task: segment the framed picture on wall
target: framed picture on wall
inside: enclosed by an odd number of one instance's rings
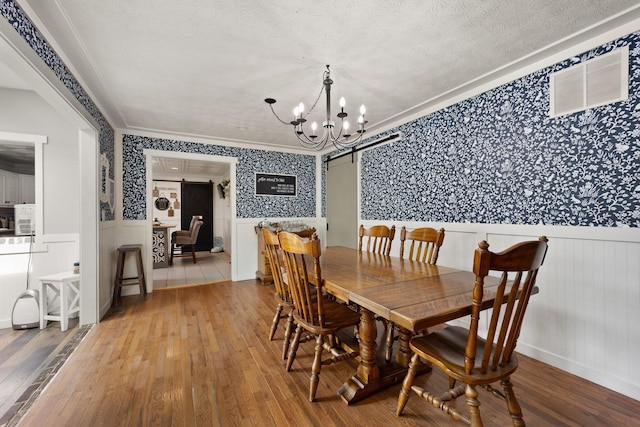
[[[274,174],[264,173],[255,173],[255,195],[282,196],[297,196],[297,176],[291,175]]]

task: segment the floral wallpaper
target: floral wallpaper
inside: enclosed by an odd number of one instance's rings
[[[367,220],[394,220],[597,226],[640,227],[640,106],[637,95],[640,83],[640,33],[636,32],[567,60],[388,131],[403,133],[403,139],[363,152],[361,167],[361,218]],[[142,219],[145,215],[145,181],[141,147],[239,157],[237,176],[237,213],[240,218],[269,216],[286,217],[315,216],[315,159],[309,156],[129,136],[124,135],[124,219]],[[556,118],[548,117],[548,82],[550,73],[628,44],[630,48],[630,95],[628,100]],[[0,0],[0,12],[50,68],[100,126],[100,153],[106,155],[110,163],[109,178],[114,176],[114,132],[103,115],[60,58],[14,0]],[[298,175],[298,197],[254,196],[253,172],[265,172]],[[107,204],[102,203],[106,221],[115,219]],[[322,210],[325,216],[325,201],[323,193]]]
[[[638,94],[640,87],[640,33],[634,33],[589,51],[386,132],[403,132],[401,140],[363,152],[361,166],[361,217],[365,220],[431,221],[484,223],[640,227],[640,106]],[[627,100],[556,118],[549,118],[549,74],[628,44],[630,49],[630,96]]]
[[[287,217],[315,217],[316,193],[315,171],[316,165],[315,155],[306,155],[214,145],[175,140],[128,135],[123,135],[123,220],[146,220],[146,169],[143,149],[149,149],[233,157],[239,158],[236,167],[236,214],[238,218]],[[297,176],[298,196],[255,196],[255,172],[289,175]]]
[[[100,127],[99,137],[100,149],[100,154],[105,154],[110,164],[109,173],[110,178],[114,178],[114,131],[106,119],[61,59],[14,0],[0,0],[0,11],[3,16],[46,64],[92,117],[97,121]],[[101,209],[105,214],[103,221],[113,220],[115,216],[107,202],[101,202]]]

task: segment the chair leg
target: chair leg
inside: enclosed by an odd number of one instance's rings
[[[292,336],[294,328],[293,314],[293,310],[290,310],[287,321],[284,338],[282,358],[285,359],[287,358],[287,353],[289,349],[291,336]]]
[[[506,378],[501,381],[505,394],[507,408],[509,412],[514,426],[518,427],[525,426],[524,422],[521,408],[516,398],[510,378]]]
[[[193,243],[191,246],[191,249],[193,261],[194,265],[196,263],[195,246]]]
[[[144,301],[146,292],[146,281],[144,273],[144,269],[142,257],[140,249],[136,254],[136,259],[138,275],[137,277],[139,285],[139,291],[140,293],[139,300]]]
[[[482,427],[483,425],[479,410],[480,402],[477,398],[478,397],[478,393],[475,386],[467,384],[465,388],[465,392],[467,404],[469,408],[471,424],[469,424],[473,427]]]
[[[272,324],[270,330],[269,336],[269,340],[272,341],[276,331],[281,315],[283,308],[282,304],[281,306],[279,303],[276,309],[275,315],[272,321]]]
[[[395,338],[394,333],[394,324],[389,321],[385,321],[385,343],[386,341],[385,348],[385,360],[387,363],[391,361],[393,346]]]
[[[125,254],[124,252],[118,251],[118,256],[116,276],[114,287],[113,297],[111,306],[115,305],[117,300],[121,294],[121,288],[123,277]]]
[[[411,359],[407,373],[403,381],[401,390],[399,395],[396,413],[397,416],[401,415],[404,408],[408,400],[411,391],[411,387],[416,373],[416,368],[419,364],[419,354],[414,354]]]
[[[295,360],[296,354],[299,344],[303,328],[299,325],[298,325],[295,332],[293,341],[290,346],[286,366],[286,371],[290,371],[292,365],[294,360]]]
[[[315,399],[315,395],[317,391],[322,363],[322,353],[324,345],[324,335],[319,334],[316,340],[315,354],[311,372],[310,385],[309,401],[314,403]]]

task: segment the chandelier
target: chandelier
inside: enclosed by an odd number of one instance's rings
[[[277,119],[282,123],[286,125],[292,125],[296,136],[302,146],[318,150],[322,150],[329,141],[338,149],[354,147],[362,138],[365,132],[365,114],[366,110],[363,104],[360,108],[360,115],[357,121],[357,128],[354,134],[349,133],[350,123],[345,119],[348,115],[345,111],[345,100],[343,96],[339,101],[340,111],[336,116],[340,119],[339,126],[331,119],[331,107],[330,98],[333,81],[330,77],[329,64],[323,74],[323,85],[312,107],[305,114],[305,108],[302,102],[293,109],[294,120],[287,122],[281,119],[273,109],[273,105],[277,101],[272,98],[266,98],[265,101],[270,106],[271,110]],[[303,124],[307,123],[307,118],[316,106],[324,90],[326,97],[326,117],[322,124],[321,135],[318,135],[318,125],[316,121],[311,124],[311,133],[307,133],[303,128]]]

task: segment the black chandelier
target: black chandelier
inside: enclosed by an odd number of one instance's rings
[[[277,101],[272,98],[266,98],[265,101],[270,107],[272,112],[280,122],[286,125],[293,125],[294,132],[301,145],[307,148],[311,148],[317,150],[322,150],[329,141],[338,149],[354,147],[362,138],[365,132],[365,114],[366,110],[363,104],[360,108],[360,115],[357,121],[356,135],[348,133],[350,125],[346,118],[348,115],[344,110],[345,104],[345,100],[343,96],[340,100],[340,112],[336,115],[340,122],[339,130],[336,130],[336,126],[335,122],[331,120],[331,106],[330,102],[331,86],[333,82],[330,77],[329,64],[323,74],[323,85],[318,96],[310,109],[305,113],[304,105],[302,102],[293,109],[294,120],[287,122],[281,119],[273,109],[273,105]],[[326,97],[326,119],[322,124],[323,129],[321,135],[317,135],[318,126],[316,122],[311,123],[311,133],[309,134],[304,131],[303,124],[307,122],[308,115],[313,111],[319,100],[324,90]]]

